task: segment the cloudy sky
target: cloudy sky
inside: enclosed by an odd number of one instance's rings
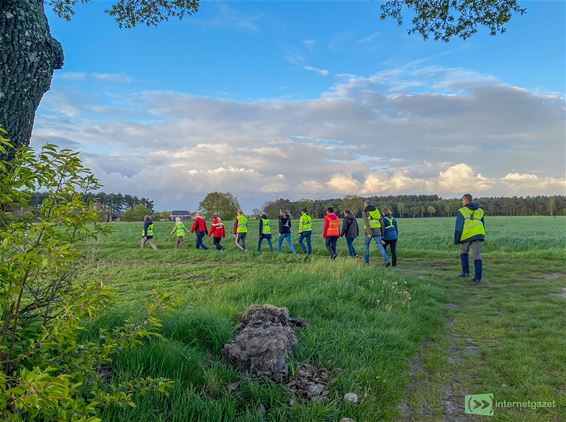
[[[203,2],[198,15],[150,29],[119,30],[104,10],[112,3],[101,1],[81,7],[70,24],[48,13],[53,34],[63,45],[66,57],[64,69],[56,72],[51,90],[44,97],[37,116],[32,143],[36,148],[48,142],[77,149],[105,186],[104,190],[147,196],[155,200],[157,209],[194,208],[208,191],[233,192],[248,211],[278,197],[295,199],[402,193],[433,193],[453,198],[468,190],[478,196],[565,193],[565,7],[562,1],[524,2],[528,15],[515,17],[505,34],[493,38],[482,32],[470,40],[446,43],[425,41],[390,22],[380,22],[378,2]]]

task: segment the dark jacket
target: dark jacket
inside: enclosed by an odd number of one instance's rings
[[[152,220],[148,220],[144,222],[144,227],[143,234],[144,232],[144,237],[148,237],[146,238],[151,239],[154,237],[152,236],[147,236],[147,231],[150,225],[154,223],[153,222]]]
[[[351,239],[355,239],[359,234],[359,229],[357,221],[353,215],[346,215],[342,221],[341,236],[345,236],[347,238]]]
[[[279,233],[282,234],[290,234],[291,232],[291,221],[289,217],[287,216],[279,216]]]
[[[462,242],[460,240],[463,231],[464,223],[464,218],[462,214],[458,211],[456,219],[455,231],[454,240],[454,244],[467,243],[477,240],[484,241],[485,236],[481,234],[474,236]],[[476,210],[480,207],[478,203],[472,202],[467,205],[466,207],[473,211]],[[481,221],[485,228],[484,218],[482,217]]]
[[[383,240],[397,240],[398,238],[398,232],[397,219],[393,218],[393,227],[388,229],[385,228],[388,226],[387,219],[383,218],[383,229],[384,233]],[[389,215],[383,217],[388,217],[389,218],[394,217],[390,213]]]
[[[379,235],[383,236],[383,220],[381,217],[381,227],[378,229],[370,229],[369,227],[368,212],[376,210],[377,209],[373,205],[369,205],[363,210],[362,215],[364,223],[364,229],[367,236],[379,236]]]
[[[266,214],[262,214],[259,221],[259,237],[262,238],[271,239],[271,234],[263,234],[263,220],[261,219],[268,219],[267,215]]]

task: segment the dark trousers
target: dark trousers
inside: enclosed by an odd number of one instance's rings
[[[384,247],[386,250],[389,245],[391,252],[391,258],[392,266],[396,266],[396,247],[397,239],[393,240],[384,240],[385,244]]]
[[[327,236],[326,239],[326,246],[332,258],[336,256],[336,246],[338,238],[338,236]]]
[[[224,248],[220,243],[222,239],[221,237],[213,237],[213,245],[217,248],[215,249],[220,250],[224,249]]]
[[[357,254],[355,249],[353,245],[355,238],[346,238],[348,250],[348,252],[351,257],[355,257]]]
[[[246,240],[247,232],[243,233],[237,233],[236,236],[236,243],[239,248],[243,251],[247,250],[246,249]]]
[[[301,248],[304,253],[312,254],[312,248],[311,239],[312,231],[305,231],[300,233],[298,242]],[[306,246],[305,248],[304,241],[305,239],[306,241]]]
[[[267,235],[260,235],[258,240],[257,251],[260,252],[261,250],[261,245],[263,240],[266,239],[268,243],[269,249],[272,253],[273,252],[273,248],[271,239],[271,235],[265,236]]]
[[[196,249],[202,248],[202,249],[206,250],[208,249],[205,245],[203,241],[205,234],[206,233],[197,231],[196,233],[197,237],[196,245]]]

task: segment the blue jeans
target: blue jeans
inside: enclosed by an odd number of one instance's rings
[[[311,239],[312,231],[305,231],[300,233],[298,242],[301,248],[304,253],[312,254],[312,248]],[[304,242],[305,238],[306,239],[307,247],[305,247]]]
[[[246,250],[246,240],[247,232],[243,233],[237,233],[236,238],[236,244],[239,245],[239,248],[244,251]]]
[[[357,255],[356,252],[356,251],[353,245],[353,240],[354,242],[355,238],[346,238],[347,246],[348,248],[348,252],[351,257],[355,257]]]
[[[383,258],[385,264],[389,263],[389,259],[385,250],[381,242],[382,238],[381,235],[375,235],[369,238],[366,234],[365,236],[365,244],[364,263],[368,264],[369,262],[369,250],[372,239],[374,240],[378,248],[378,250],[380,254]]]
[[[208,249],[205,245],[203,241],[205,234],[206,233],[197,231],[196,233],[197,237],[196,245],[196,249],[199,249],[199,247],[205,250]]]
[[[261,248],[262,241],[265,239],[267,240],[269,248],[272,253],[273,249],[271,238],[271,235],[269,235],[269,237],[262,235],[259,236],[258,242],[257,251],[260,252]]]
[[[295,253],[295,249],[291,241],[291,236],[290,232],[285,234],[279,234],[278,245],[278,252],[281,253],[283,240],[286,240],[287,244],[288,245],[290,250],[293,254]]]

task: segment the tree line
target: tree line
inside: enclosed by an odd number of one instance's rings
[[[83,197],[86,202],[95,204],[95,208],[99,215],[99,220],[108,222],[118,217],[128,222],[130,215],[143,214],[152,214],[154,207],[154,201],[147,198],[128,194],[99,192],[95,193],[86,193]],[[33,192],[29,201],[29,206],[38,209],[44,201],[48,199],[48,192]],[[131,220],[134,221],[135,217]]]
[[[277,218],[281,209],[288,210],[292,216],[299,216],[302,209],[306,209],[314,218],[323,218],[327,208],[331,207],[340,212],[348,209],[360,218],[364,200],[368,199],[373,204],[381,208],[388,207],[395,216],[404,218],[435,217],[453,217],[461,206],[460,199],[443,199],[436,195],[390,195],[365,197],[347,196],[343,198],[290,200],[282,198],[266,202],[261,209],[257,208],[252,211],[255,216],[265,212],[269,218]],[[141,221],[146,214],[152,214],[156,219],[169,219],[170,211],[154,212],[154,201],[147,198],[128,194],[99,192],[85,195],[85,200],[90,203],[94,202],[101,221],[110,221],[118,217],[123,221]],[[566,215],[566,195],[555,195],[553,196],[499,197],[478,198],[477,200],[488,215],[499,216]],[[199,204],[199,209],[205,211],[205,218],[211,218],[216,212],[225,219],[233,219],[240,204],[238,199],[231,193],[211,192]],[[30,206],[38,208],[47,197],[47,193],[35,191],[30,199]]]
[[[350,209],[357,217],[361,217],[362,205],[363,200],[368,199],[372,204],[381,208],[386,207],[390,209],[395,216],[412,218],[423,217],[453,217],[461,206],[461,201],[457,199],[443,199],[436,195],[390,195],[388,196],[374,196],[368,197],[348,196],[344,198],[324,199],[313,200],[305,199],[294,201],[287,199],[278,199],[265,203],[263,210],[255,209],[254,214],[263,211],[271,218],[277,218],[280,209],[288,210],[294,216],[300,215],[302,209],[306,208],[313,217],[321,218],[325,215],[327,207],[331,207],[339,211]],[[495,197],[478,198],[477,200],[488,215],[515,216],[548,215],[552,216],[559,215],[566,215],[566,196],[562,195],[555,196]]]

